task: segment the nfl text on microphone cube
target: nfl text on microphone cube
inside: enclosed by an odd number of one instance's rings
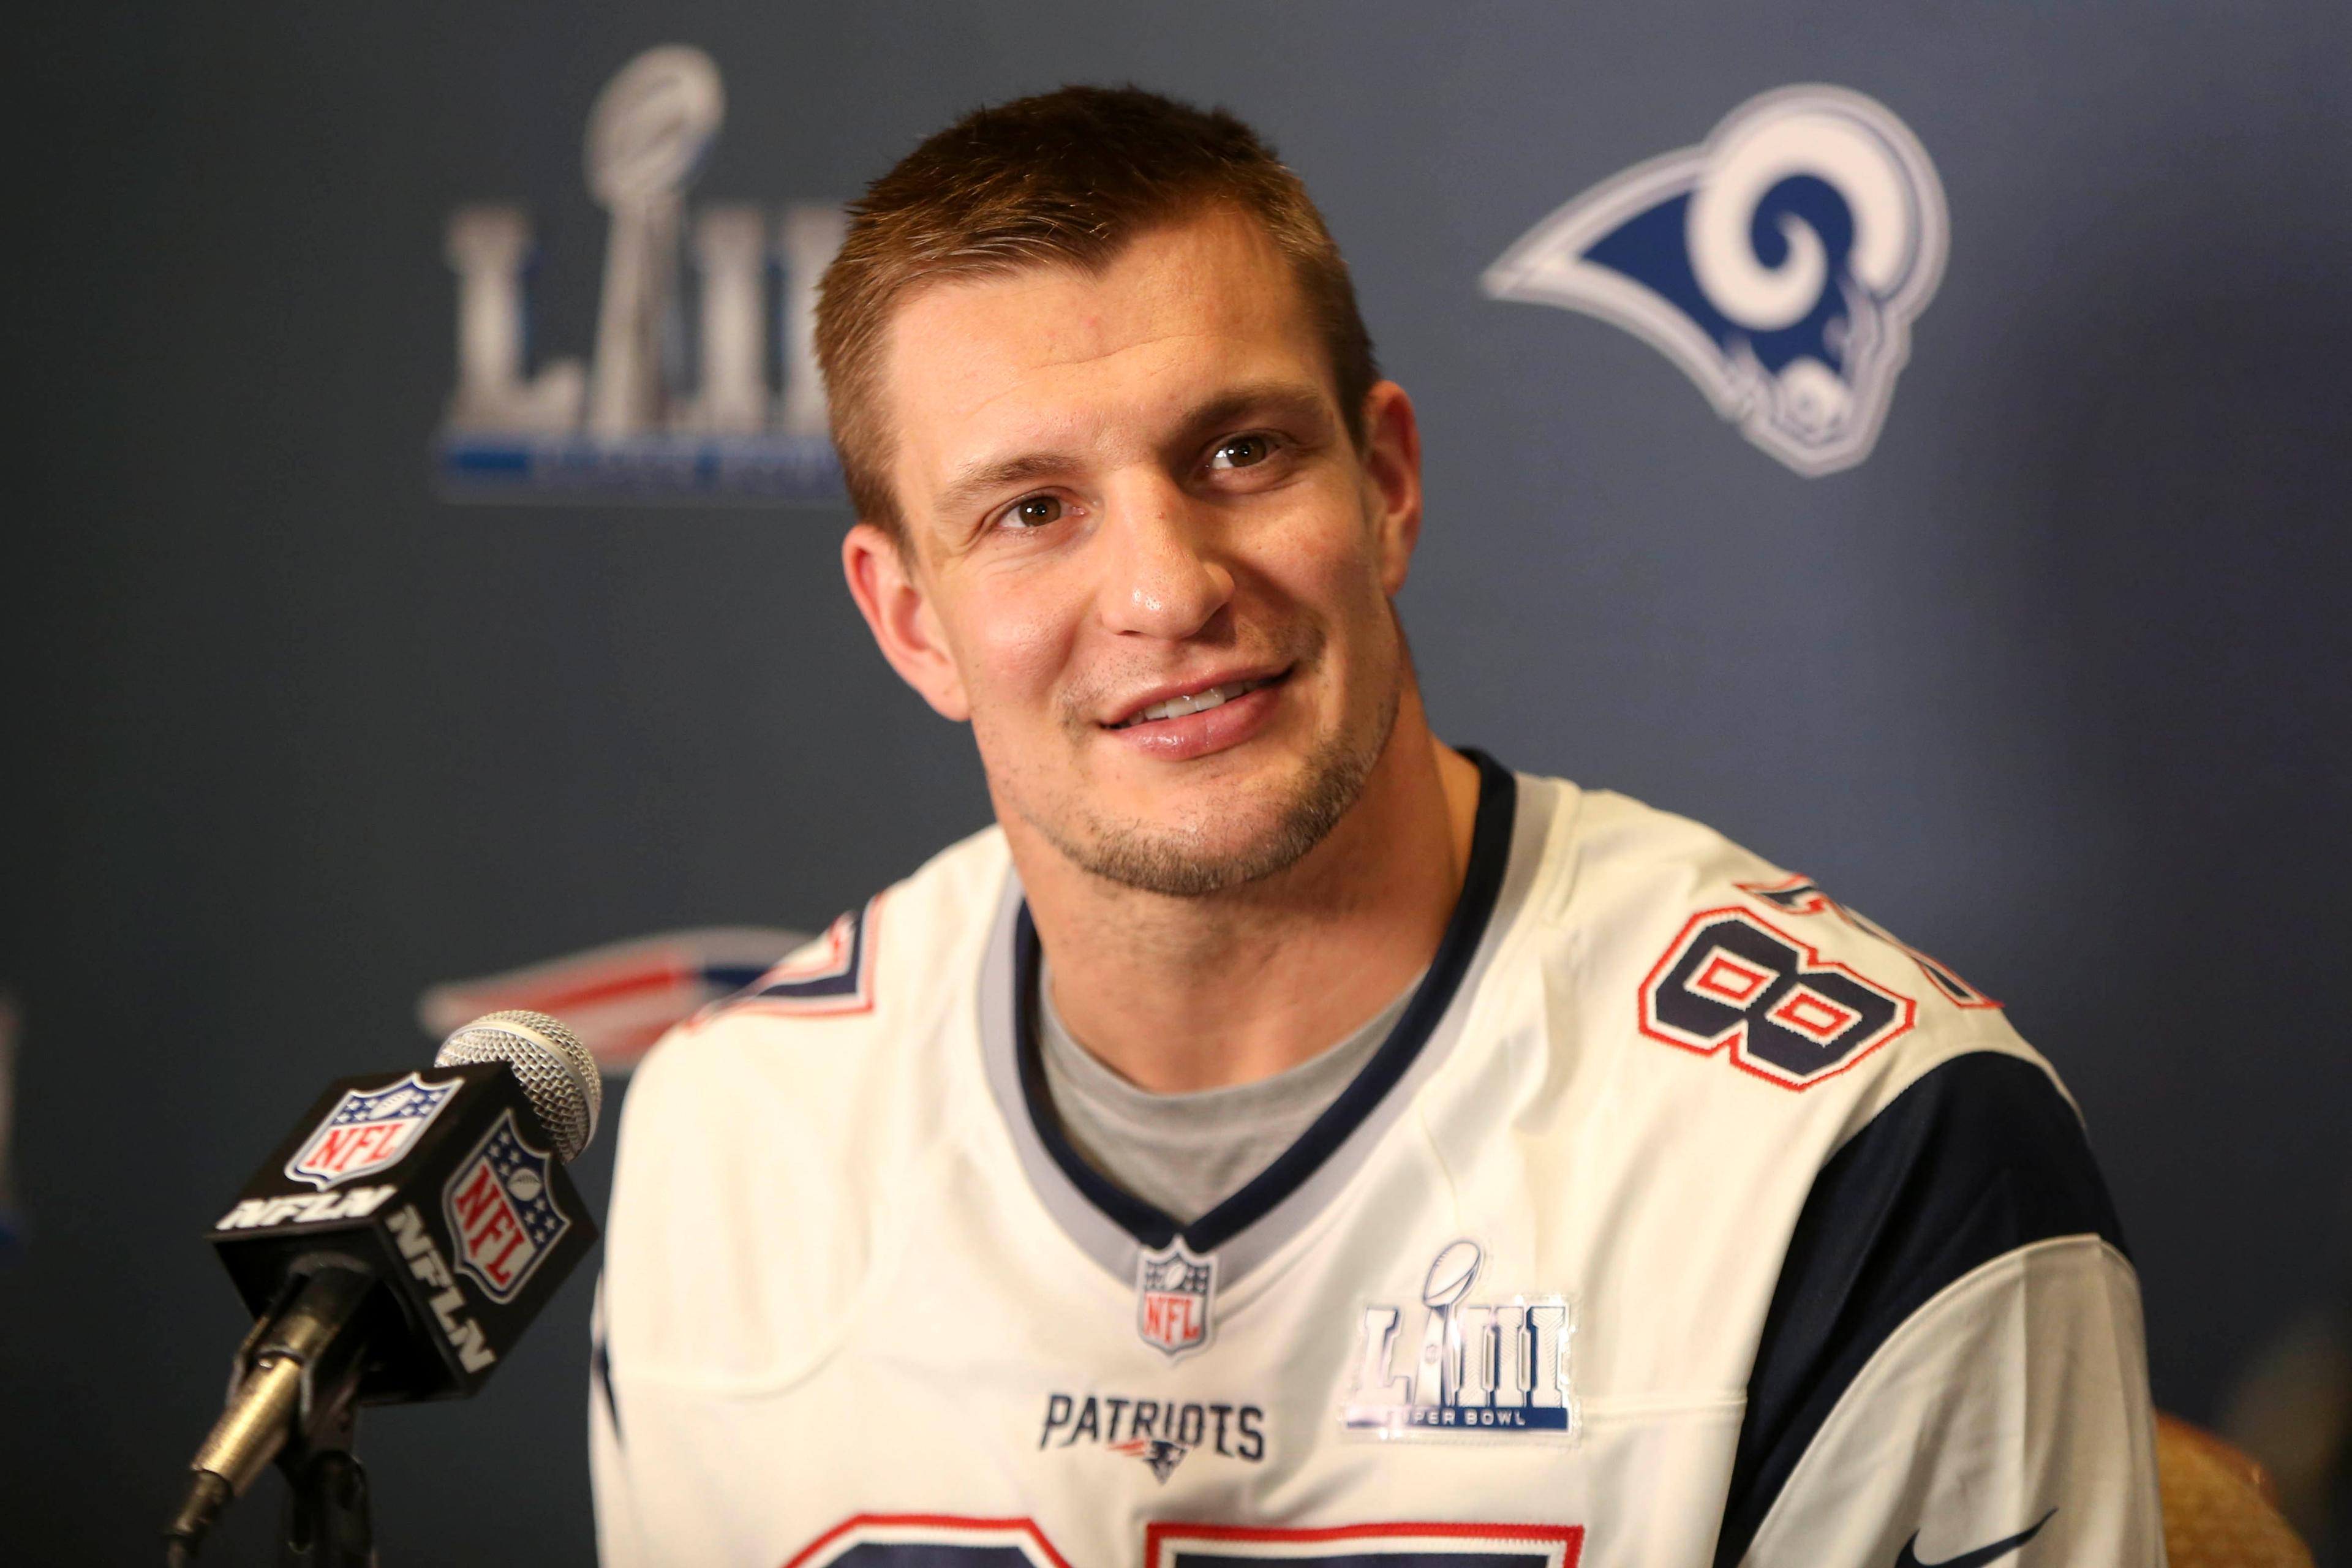
[[[331,1086],[216,1222],[209,1237],[249,1309],[259,1317],[277,1307],[299,1262],[342,1253],[374,1273],[386,1286],[370,1310],[403,1320],[379,1322],[370,1338],[382,1350],[359,1385],[363,1405],[467,1395],[478,1391],[599,1235],[516,1076],[504,1062],[347,1077]]]

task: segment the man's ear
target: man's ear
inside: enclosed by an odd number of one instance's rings
[[[925,586],[892,535],[876,524],[861,521],[846,532],[842,546],[843,565],[849,590],[884,656],[898,674],[942,716],[958,722],[970,719],[968,697]]]
[[[1391,596],[1402,588],[1418,538],[1422,518],[1421,448],[1415,412],[1407,393],[1394,382],[1381,381],[1368,391],[1365,411],[1363,463],[1368,496],[1384,590]]]

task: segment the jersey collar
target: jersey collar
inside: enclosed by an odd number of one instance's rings
[[[1235,1282],[1323,1208],[1411,1096],[1399,1089],[1427,1075],[1453,1043],[1480,973],[1533,876],[1550,815],[1548,792],[1522,794],[1513,774],[1482,752],[1469,751],[1481,773],[1479,798],[1465,884],[1436,953],[1389,1037],[1342,1092],[1289,1148],[1236,1193],[1187,1226],[1108,1182],[1069,1144],[1050,1108],[1037,1044],[1035,1005],[1039,942],[1016,877],[1009,878],[980,986],[981,1028],[992,1089],[1034,1188],[1066,1232],[1117,1276],[1131,1277],[1139,1249],[1161,1249],[1179,1237],[1194,1254],[1218,1253],[1222,1280]]]

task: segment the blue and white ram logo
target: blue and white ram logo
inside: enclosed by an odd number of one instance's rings
[[[1940,279],[1949,241],[1944,194],[1931,161],[1910,130],[1876,100],[1838,87],[1807,84],[1765,93],[1734,110],[1703,143],[1641,163],[1580,195],[1540,222],[1487,270],[1483,286],[1493,298],[1554,305],[1599,316],[1641,336],[1682,367],[1751,441],[1798,472],[1814,477],[1858,465],[1874,444],[1908,348],[1909,325],[1929,301]]]

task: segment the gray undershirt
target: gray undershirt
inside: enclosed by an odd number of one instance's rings
[[[1053,1001],[1050,970],[1040,961],[1039,1048],[1048,1094],[1066,1137],[1084,1158],[1114,1184],[1186,1225],[1238,1191],[1289,1147],[1339,1095],[1390,1035],[1419,982],[1418,975],[1374,1017],[1339,1042],[1295,1068],[1257,1081],[1194,1092],[1161,1094],[1141,1089],[1095,1057],[1070,1034]]]

